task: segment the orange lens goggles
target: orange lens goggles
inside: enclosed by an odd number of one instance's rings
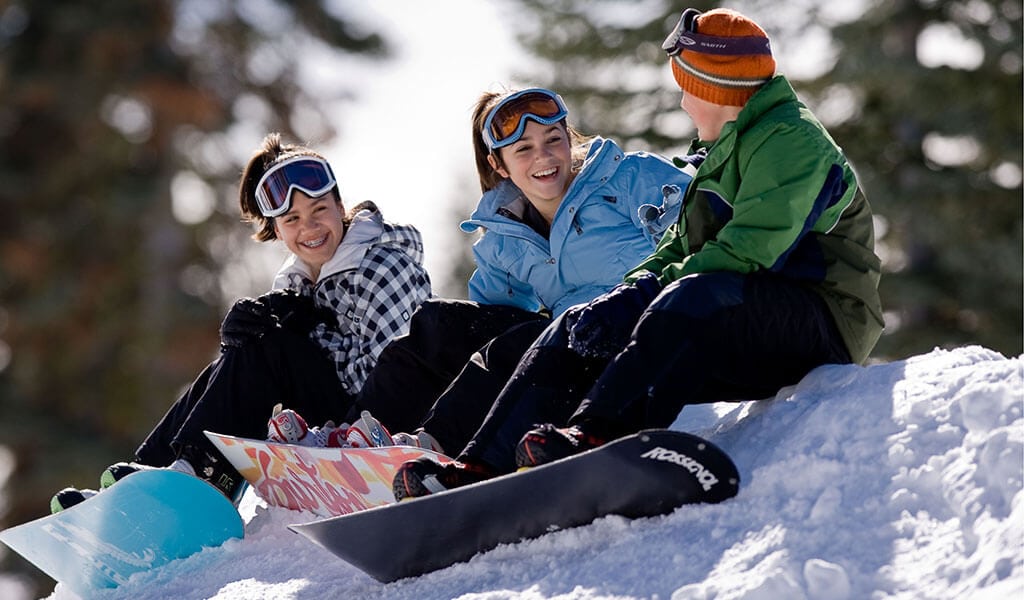
[[[482,134],[485,142],[491,151],[514,143],[522,137],[527,120],[533,120],[543,125],[553,124],[567,117],[568,111],[560,96],[544,88],[531,88],[510,95],[502,100],[490,111],[484,123]]]

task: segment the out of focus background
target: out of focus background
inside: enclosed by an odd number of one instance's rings
[[[348,204],[374,199],[390,220],[415,224],[422,230],[436,294],[464,298],[473,239],[457,229],[479,197],[469,131],[470,109],[481,91],[532,85],[549,86],[563,94],[577,129],[615,139],[628,149],[679,154],[694,134],[660,45],[684,8],[733,7],[756,19],[769,33],[779,66],[853,160],[874,212],[887,328],[871,359],[882,362],[945,347],[979,344],[1012,357],[1022,353],[1022,5],[1019,0],[750,0],[727,2],[640,0],[378,0],[180,0],[118,1],[0,0],[0,528],[48,514],[48,498],[63,486],[95,487],[102,468],[130,454],[181,390],[217,352],[219,321],[235,298],[263,293],[284,254],[283,247],[253,241],[237,216],[237,181],[243,164],[269,130],[320,149],[333,164]],[[0,597],[46,596],[54,582],[0,546]]]

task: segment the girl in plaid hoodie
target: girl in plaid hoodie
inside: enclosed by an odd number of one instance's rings
[[[281,240],[291,252],[275,277],[272,290],[258,298],[242,298],[230,309],[221,327],[221,352],[179,398],[136,451],[139,464],[160,467],[170,465],[193,472],[217,485],[228,497],[237,497],[243,480],[206,439],[202,430],[260,439],[266,437],[268,416],[281,401],[314,421],[353,421],[353,400],[387,342],[407,332],[412,313],[432,292],[424,265],[421,235],[414,227],[386,222],[375,205],[365,202],[346,212],[332,169],[322,156],[303,146],[283,144],[278,133],[268,135],[245,169],[240,182],[239,203],[244,220],[256,224],[255,240],[264,241]],[[71,503],[81,496],[65,492]],[[59,509],[70,504],[55,497]]]

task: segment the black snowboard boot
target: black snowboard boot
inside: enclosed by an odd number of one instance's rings
[[[54,514],[78,504],[94,496],[98,493],[96,490],[68,487],[61,490],[52,497],[50,504],[51,514]]]
[[[185,473],[192,476],[196,476],[196,473],[191,464],[183,459],[179,459],[166,467],[157,467],[136,462],[119,462],[111,465],[105,469],[100,478],[100,490],[105,489],[111,486],[125,477],[136,472],[164,468]]]
[[[517,468],[521,469],[533,467],[549,463],[603,445],[608,440],[602,436],[590,434],[577,426],[558,428],[551,424],[544,424],[526,433],[517,445],[515,453]]]
[[[393,493],[397,501],[424,496],[489,479],[494,476],[493,471],[485,466],[473,463],[455,461],[443,464],[430,457],[424,457],[404,463],[397,471],[393,481]]]

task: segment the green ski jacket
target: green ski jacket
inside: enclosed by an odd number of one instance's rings
[[[777,75],[751,98],[734,121],[724,125],[719,139],[706,148],[696,140],[689,151],[706,150],[707,155],[686,191],[679,221],[668,230],[652,255],[625,276],[629,282],[644,272],[656,273],[663,286],[691,274],[719,271],[746,273],[766,270],[807,285],[826,301],[854,361],[862,364],[881,335],[883,323],[878,289],[881,262],[875,254],[871,209],[843,152],[812,113],[798,98],[785,76]]]

